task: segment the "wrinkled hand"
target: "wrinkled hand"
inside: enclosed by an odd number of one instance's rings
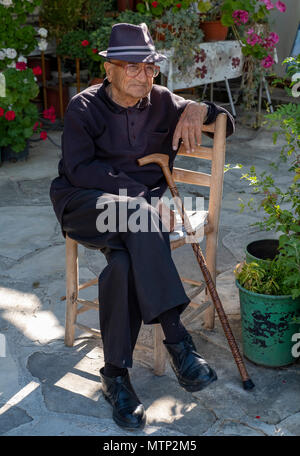
[[[177,124],[173,137],[172,146],[173,144],[173,150],[177,150],[180,138],[182,138],[187,153],[193,152],[196,145],[200,146],[202,139],[202,131],[201,133],[203,122],[205,121],[207,113],[207,105],[203,103],[198,103],[194,102],[187,105]]]
[[[158,206],[159,213],[163,223],[167,228],[170,232],[174,231],[175,224],[176,220],[176,216],[174,211],[172,210],[161,201],[159,201]]]

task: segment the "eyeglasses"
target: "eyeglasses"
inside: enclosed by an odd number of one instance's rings
[[[155,77],[159,74],[160,70],[160,67],[152,64],[145,64],[145,66],[132,63],[126,64],[124,65],[120,63],[116,63],[111,61],[108,62],[112,64],[121,67],[125,70],[126,75],[129,77],[133,77],[133,78],[138,76],[144,67],[144,69],[147,77]]]

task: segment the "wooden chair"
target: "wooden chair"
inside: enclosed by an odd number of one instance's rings
[[[198,146],[193,153],[187,153],[182,144],[177,155],[192,157],[211,161],[211,174],[173,167],[172,175],[175,181],[187,184],[210,187],[208,211],[190,212],[189,217],[193,228],[199,230],[204,228],[204,235],[206,239],[206,248],[205,253],[207,265],[215,283],[216,280],[216,259],[218,236],[219,221],[222,197],[226,139],[226,126],[227,118],[226,114],[219,114],[215,123],[208,126],[203,126],[203,133],[214,133],[213,143],[211,147]],[[97,336],[101,337],[100,331],[81,324],[76,321],[77,315],[90,309],[99,309],[98,299],[91,301],[78,298],[79,291],[98,283],[98,277],[79,285],[78,266],[78,243],[66,235],[66,295],[60,299],[66,301],[65,345],[73,347],[76,326]],[[187,294],[192,301],[182,316],[182,321],[186,325],[204,312],[204,327],[209,330],[214,328],[215,308],[206,292],[206,299],[201,303],[192,300],[207,287],[205,282],[192,280],[181,276],[182,281],[195,287]],[[164,335],[160,325],[156,324],[154,330],[154,374],[159,375],[164,375],[167,352],[162,342]],[[170,243],[172,251],[186,244],[185,232],[180,226],[176,226],[174,232],[170,234]],[[143,345],[138,347],[149,351],[149,347]]]

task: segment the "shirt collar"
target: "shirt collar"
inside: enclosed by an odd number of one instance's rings
[[[135,106],[126,108],[121,106],[113,101],[109,96],[106,91],[106,87],[110,84],[107,78],[105,78],[102,85],[99,90],[99,95],[100,97],[103,101],[112,111],[116,113],[120,113],[126,109],[131,110],[142,110],[151,105],[150,99],[150,95],[151,91],[148,95],[140,100],[139,101]]]

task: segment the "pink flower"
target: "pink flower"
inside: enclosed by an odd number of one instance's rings
[[[38,67],[34,67],[32,70],[35,76],[40,75],[42,74],[42,70],[40,66],[36,66]]]
[[[4,109],[0,107],[0,116],[1,118],[4,114]]]
[[[233,12],[232,17],[234,18],[234,22],[238,25],[244,24],[248,22],[249,17],[249,13],[247,11],[241,10],[237,10]]]
[[[98,49],[97,48],[93,48],[92,51],[94,54],[98,53]]]
[[[27,66],[25,62],[16,62],[16,69],[21,71],[26,70]]]
[[[280,12],[284,12],[286,11],[286,7],[285,3],[284,3],[281,1],[277,1],[275,5]]]
[[[253,46],[258,43],[260,44],[262,40],[261,39],[256,33],[253,33],[252,35],[248,37],[247,42],[249,45]]]
[[[263,59],[261,63],[264,68],[268,68],[272,66],[275,63],[274,60],[271,55],[269,55]]]
[[[270,1],[272,0],[262,0],[265,5],[267,10],[273,9],[274,8],[274,4]]]
[[[278,43],[279,39],[278,33],[277,35],[275,32],[270,32],[268,39],[274,43],[274,45]]]
[[[6,120],[11,121],[15,119],[15,112],[12,110],[10,110],[6,112],[5,116]]]
[[[181,6],[181,3],[177,3],[176,6],[177,8],[181,8],[182,4]]]
[[[85,47],[89,45],[89,41],[87,40],[83,40],[81,43],[81,45]]]
[[[43,130],[40,134],[40,139],[45,140],[47,139],[47,133],[44,131]]]
[[[158,2],[156,1],[154,1],[150,4],[154,7],[152,8],[156,8],[158,6]]]

